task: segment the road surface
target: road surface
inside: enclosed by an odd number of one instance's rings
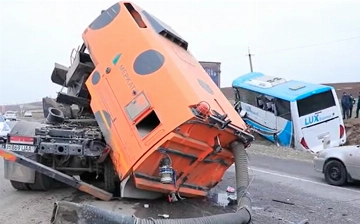
[[[253,223],[266,224],[296,224],[306,219],[315,224],[344,224],[359,223],[355,221],[360,219],[359,209],[360,205],[360,187],[354,186],[339,188],[325,184],[321,175],[314,172],[311,163],[276,158],[251,154],[250,159],[251,165],[250,169],[252,181],[249,190],[253,199],[253,205],[255,213]],[[62,189],[46,192],[20,192],[13,189],[7,181],[3,179],[3,162],[1,158],[0,163],[0,224],[44,224],[49,222],[54,201],[59,200],[66,200],[75,202],[92,204],[120,213],[133,214],[139,217],[152,217],[157,218],[158,214],[169,214],[171,218],[178,218],[204,216],[233,211],[234,207],[228,206],[224,207],[216,206],[207,200],[192,200],[188,199],[170,205],[166,200],[148,201],[135,201],[127,200],[106,202],[96,201],[89,196],[71,189]],[[216,190],[225,190],[227,186],[235,186],[234,167],[231,167],[226,174]],[[144,208],[144,204],[149,204],[150,208]]]

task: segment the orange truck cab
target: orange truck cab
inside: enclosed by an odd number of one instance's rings
[[[131,175],[137,188],[157,192],[177,192],[186,196],[194,196],[203,195],[220,181],[224,173],[233,162],[233,155],[228,149],[230,143],[239,138],[241,131],[246,129],[245,124],[216,85],[188,50],[188,42],[167,25],[146,11],[131,3],[121,2],[115,4],[103,12],[83,33],[84,42],[96,67],[85,84],[91,94],[91,107],[106,139],[112,148],[111,157],[117,172],[122,179]],[[159,170],[163,167],[165,163],[163,172],[170,178],[159,178]],[[213,119],[208,118],[211,114]]]
[[[97,126],[101,131],[103,144],[97,138],[97,148],[89,151],[79,148],[79,152],[57,150],[60,146],[66,149],[75,146],[59,140],[59,135],[65,133],[72,137],[74,129],[69,130],[69,125],[64,125],[61,113],[51,108],[46,121],[62,121],[55,126],[50,124],[35,131],[35,135],[46,135],[34,138],[29,144],[38,144],[33,146],[27,146],[35,153],[45,153],[74,158],[82,153],[100,149],[109,153],[120,187],[121,197],[142,198],[150,198],[169,193],[173,199],[174,194],[189,197],[203,196],[220,181],[224,173],[234,162],[234,156],[229,145],[235,141],[243,143],[246,148],[254,138],[247,130],[245,123],[201,65],[188,50],[188,42],[170,27],[148,12],[129,2],[118,2],[102,12],[83,32],[83,46],[77,52],[72,64],[69,68],[56,64],[51,81],[68,88],[68,93],[58,93],[57,102],[78,106],[81,113],[85,111],[96,119]],[[26,161],[25,165],[46,175],[54,171],[22,158],[21,160],[11,160],[17,162]],[[88,135],[82,144],[79,137],[70,140],[82,147],[90,142]],[[97,158],[105,153],[93,154],[89,161],[97,161],[96,166],[102,166],[102,161]],[[92,194],[88,185],[82,186],[77,183],[71,185]],[[62,173],[58,173],[61,182],[72,180],[64,177]],[[48,133],[57,133],[53,141],[49,142],[49,137]],[[103,197],[109,199],[108,194]]]

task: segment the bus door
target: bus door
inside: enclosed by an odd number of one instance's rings
[[[278,138],[282,146],[289,146],[293,147],[294,145],[294,125],[292,120],[291,111],[290,101],[285,100],[277,98],[275,100],[275,106],[276,124],[276,128],[278,131]]]

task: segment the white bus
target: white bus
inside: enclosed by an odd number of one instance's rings
[[[241,76],[234,80],[232,84],[235,94],[235,108],[243,118],[247,124],[257,130],[262,136],[279,145],[292,147],[296,149],[309,150],[313,152],[317,152],[327,147],[331,147],[343,145],[346,141],[346,134],[339,103],[337,95],[333,87],[318,84],[314,84],[291,80],[287,81],[286,79],[278,77],[266,76],[261,73],[254,72]]]

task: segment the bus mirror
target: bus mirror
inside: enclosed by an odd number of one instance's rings
[[[242,116],[242,118],[245,117],[247,112],[243,110],[241,110],[239,114],[241,118]]]

